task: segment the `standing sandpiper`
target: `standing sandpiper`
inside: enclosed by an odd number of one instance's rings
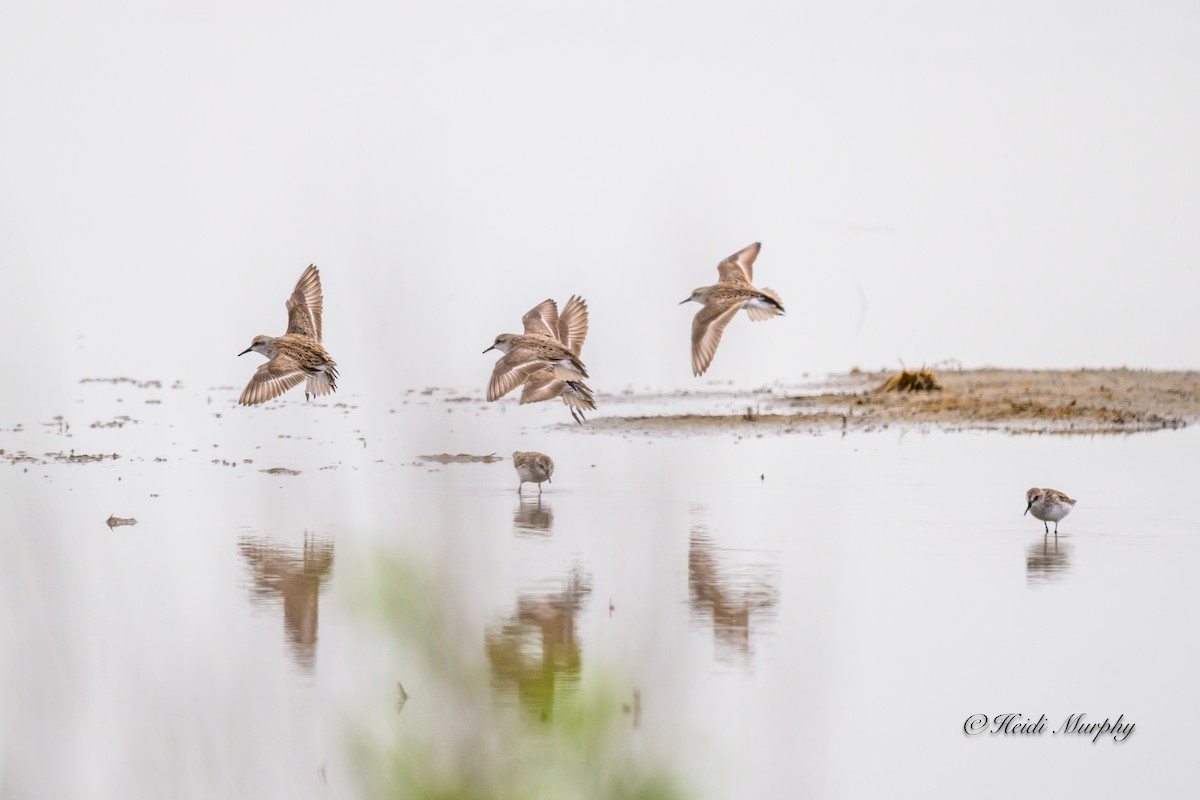
[[[578,423],[582,421],[582,411],[596,409],[590,389],[582,381],[588,374],[578,356],[588,329],[587,305],[580,297],[571,296],[560,315],[554,301],[548,298],[523,316],[524,335],[501,333],[484,353],[496,349],[505,354],[496,363],[487,390],[487,401],[495,401],[519,386],[524,386],[520,403],[536,402],[561,397]]]
[[[538,484],[539,496],[542,492],[541,483],[550,481],[554,468],[554,461],[548,456],[539,452],[529,451],[515,451],[512,456],[514,466],[520,479],[517,492],[520,494],[524,482],[533,482]]]
[[[323,298],[318,269],[310,264],[303,272],[286,304],[289,322],[285,334],[279,337],[255,336],[251,345],[238,356],[253,351],[267,356],[270,360],[259,366],[242,393],[238,404],[247,405],[259,404],[272,399],[306,380],[305,398],[336,392],[337,366],[321,344]]]
[[[758,289],[752,285],[753,265],[762,244],[756,242],[728,257],[718,265],[719,279],[717,284],[698,288],[681,304],[693,301],[703,304],[703,308],[695,315],[692,327],[692,364],[695,377],[704,374],[713,359],[724,329],[736,313],[744,307],[751,320],[759,321],[784,313],[781,298],[770,288]]]
[[[1069,514],[1076,502],[1065,494],[1057,490],[1046,488],[1031,488],[1026,492],[1027,504],[1026,513],[1032,512],[1036,519],[1043,521],[1045,529],[1045,535],[1049,533],[1048,521],[1055,521],[1056,525],[1054,533],[1057,537],[1057,526],[1059,521]]]

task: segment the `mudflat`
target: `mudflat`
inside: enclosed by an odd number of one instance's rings
[[[590,421],[586,429],[598,432],[634,432],[659,434],[698,432],[812,433],[833,430],[877,430],[899,425],[952,430],[1000,430],[1015,433],[1087,434],[1136,432],[1186,427],[1200,419],[1200,371],[1157,371],[1126,369],[1036,370],[986,368],[937,372],[938,389],[922,391],[883,391],[891,372],[856,372],[835,376],[802,391],[763,390],[744,394],[747,405],[741,413],[699,413],[623,416],[607,416]]]

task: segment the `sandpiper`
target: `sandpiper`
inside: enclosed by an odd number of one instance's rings
[[[539,496],[542,492],[541,483],[550,481],[554,468],[554,462],[550,457],[540,452],[528,451],[515,451],[512,455],[513,463],[519,477],[518,493],[520,494],[524,482],[533,482],[538,484]]]
[[[704,306],[694,317],[692,328],[692,363],[694,376],[702,375],[710,365],[725,327],[737,312],[744,307],[751,320],[759,321],[784,313],[781,298],[770,288],[758,289],[752,285],[753,265],[762,244],[756,242],[728,257],[718,265],[719,279],[717,284],[698,288],[680,305],[694,300]]]
[[[321,344],[323,298],[318,269],[310,264],[303,272],[286,304],[288,315],[288,328],[281,337],[256,336],[249,347],[238,356],[254,351],[266,356],[271,360],[259,366],[242,393],[238,404],[253,405],[270,400],[306,380],[305,398],[336,392],[337,366]]]
[[[525,386],[520,403],[536,402],[561,397],[576,420],[581,422],[583,409],[594,410],[595,406],[591,391],[582,381],[588,374],[578,355],[588,328],[586,303],[579,297],[571,296],[560,315],[554,301],[548,298],[523,316],[524,334],[500,334],[485,353],[496,348],[505,354],[496,363],[487,390],[487,401],[495,401],[519,386]]]
[[[1043,521],[1045,529],[1045,535],[1049,533],[1048,521],[1055,521],[1056,525],[1054,532],[1057,537],[1057,526],[1059,521],[1069,514],[1076,502],[1060,491],[1048,488],[1031,488],[1026,492],[1027,504],[1026,513],[1032,512],[1036,519]]]

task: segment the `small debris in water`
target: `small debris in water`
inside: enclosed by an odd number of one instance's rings
[[[473,463],[478,462],[487,463],[491,463],[504,460],[504,458],[494,454],[480,455],[467,454],[463,453],[453,455],[446,453],[441,454],[425,455],[418,455],[418,462],[433,462],[442,464],[459,463]]]
[[[267,474],[276,475],[286,475],[293,476],[301,474],[301,471],[282,467],[273,467],[275,468],[264,469],[259,471]]]
[[[398,679],[397,681],[398,697],[396,708],[397,713],[401,712],[409,696]]]
[[[141,381],[128,377],[118,377],[114,378],[83,378],[78,382],[82,384],[91,383],[111,383],[115,385],[125,383],[131,384],[139,388],[162,388],[162,383],[158,380],[151,380]]]
[[[42,463],[56,462],[61,463],[86,463],[97,462],[107,460],[116,460],[120,458],[119,454],[115,453],[109,454],[76,454],[73,449],[67,454],[60,452],[49,452],[44,454],[44,459]]]
[[[90,427],[94,429],[101,428],[123,428],[127,423],[131,423],[137,424],[138,421],[126,415],[116,417],[108,422],[100,422],[98,421],[91,423]]]
[[[134,518],[121,518],[111,514],[106,523],[111,529],[120,526],[132,526],[137,524],[139,522]]]
[[[622,712],[628,714],[632,713],[633,717],[633,726],[635,729],[640,727],[641,709],[641,697],[639,689],[633,689],[633,700],[632,704],[626,703],[622,703]]]

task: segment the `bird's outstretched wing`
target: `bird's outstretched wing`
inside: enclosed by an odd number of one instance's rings
[[[537,335],[557,340],[558,336],[559,317],[556,303],[551,299],[547,299],[532,309],[523,316],[524,334],[529,335]]]
[[[582,411],[595,410],[596,406],[590,389],[582,382],[560,380],[552,368],[545,368],[533,374],[525,383],[520,400],[521,404],[538,402],[560,397],[567,406],[575,420],[581,424],[584,420]]]
[[[566,387],[566,382],[556,379],[553,369],[547,368],[539,371],[528,378],[524,384],[523,390],[520,399],[521,404],[539,402],[552,399],[560,395]]]
[[[718,270],[721,282],[743,282],[751,283],[753,279],[753,265],[761,247],[761,243],[755,242],[723,260],[718,266]]]
[[[320,342],[322,337],[322,323],[323,295],[318,271],[315,265],[309,265],[303,272],[286,304],[288,312],[288,324],[287,333],[305,335]]]
[[[590,390],[585,384],[577,381],[565,381],[557,378],[552,368],[546,368],[535,373],[525,382],[520,401],[521,404],[545,401],[561,396],[567,405],[591,410],[595,410],[595,402]]]
[[[239,400],[239,404],[246,405],[260,404],[275,398],[302,382],[306,377],[298,362],[286,355],[280,355],[259,366],[245,388]]]
[[[558,318],[557,331],[557,339],[578,356],[579,355],[588,331],[589,322],[586,302],[578,296],[571,296],[567,302]]]
[[[502,397],[524,383],[534,374],[551,366],[546,361],[526,348],[516,348],[498,359],[495,366],[487,388],[487,401],[493,401]]]
[[[702,375],[708,368],[715,354],[725,327],[741,308],[746,301],[742,299],[709,301],[694,317],[692,328],[692,358],[693,372],[695,376]]]

